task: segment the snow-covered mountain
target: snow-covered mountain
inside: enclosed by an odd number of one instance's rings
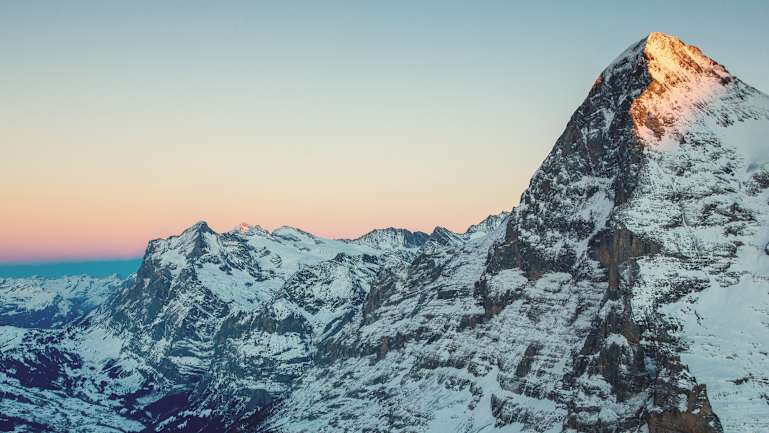
[[[0,278],[0,326],[9,325],[21,327],[58,327],[87,313],[99,306],[111,295],[115,294],[124,285],[124,280],[117,275],[101,278],[80,275],[55,278],[30,277],[26,278]]]
[[[0,401],[0,424],[24,430],[53,429],[80,431],[94,428],[93,423],[129,432],[152,428],[164,431],[222,429],[242,417],[259,415],[289,392],[297,378],[315,361],[319,344],[338,331],[366,303],[371,284],[392,273],[399,272],[418,255],[425,243],[442,241],[446,229],[436,230],[438,241],[426,234],[397,229],[376,230],[356,240],[329,240],[288,226],[269,231],[245,224],[225,233],[216,233],[201,221],[179,235],[150,242],[138,272],[124,287],[97,303],[99,308],[63,326],[53,326],[49,329],[23,329],[9,326],[0,328],[3,351],[0,357],[0,387],[7,398]],[[34,307],[36,298],[30,295],[18,304]],[[12,287],[24,286],[25,280],[8,281]],[[43,287],[36,297],[52,293]],[[64,284],[48,280],[49,287]],[[450,234],[460,240],[464,235]]]
[[[418,248],[426,242],[429,237],[427,233],[417,231],[413,232],[403,229],[390,227],[383,229],[376,229],[356,239],[349,241],[350,243],[369,246],[382,249]]]
[[[430,235],[397,229],[376,230],[355,240],[328,240],[288,226],[271,231],[245,224],[227,233],[217,233],[201,222],[175,237],[150,242],[136,278],[82,318],[48,329],[0,326],[0,429],[23,431],[438,432],[769,432],[769,97],[739,80],[696,48],[668,35],[653,33],[626,50],[601,73],[512,212],[492,216],[460,234],[438,227]]]

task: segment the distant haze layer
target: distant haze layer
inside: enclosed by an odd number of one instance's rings
[[[122,260],[86,261],[64,262],[54,262],[11,264],[0,264],[0,278],[15,278],[35,276],[49,278],[53,278],[70,275],[88,275],[96,277],[102,277],[117,274],[125,277],[137,271],[141,261],[140,259]]]

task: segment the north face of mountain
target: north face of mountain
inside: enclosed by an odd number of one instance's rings
[[[506,222],[506,229],[479,243],[452,249],[425,250],[406,269],[373,287],[364,311],[323,348],[327,364],[313,367],[269,421],[277,431],[450,431],[749,432],[767,429],[767,357],[759,348],[769,338],[766,315],[769,310],[767,203],[769,98],[735,77],[696,48],[668,35],[653,33],[624,52],[602,72]]]
[[[571,348],[570,372],[564,374],[561,390],[569,389],[564,406],[567,425],[578,430],[589,430],[621,421],[631,430],[633,416],[653,431],[721,431],[753,431],[764,428],[754,411],[767,408],[762,378],[747,386],[732,385],[742,377],[766,376],[758,372],[768,360],[753,350],[765,336],[766,327],[747,323],[740,327],[724,323],[723,316],[748,314],[760,323],[767,300],[765,287],[766,259],[760,247],[766,242],[766,177],[769,152],[763,143],[769,128],[769,98],[733,76],[698,50],[670,36],[654,33],[621,55],[600,76],[526,192],[509,225],[504,243],[495,252],[487,278],[489,282],[513,270],[520,270],[532,282],[554,272],[566,272],[573,280],[600,282],[602,302],[593,306],[592,325],[583,342]],[[736,297],[729,309],[703,317],[704,306],[723,296]],[[752,335],[740,351],[727,341],[731,333]],[[489,294],[505,287],[489,283]],[[486,303],[508,302],[505,295]],[[544,355],[539,348],[532,365]],[[600,401],[615,401],[614,408]],[[520,418],[510,410],[511,420]],[[723,358],[735,355],[733,363]]]
[[[721,431],[752,431],[766,427],[759,422],[754,411],[767,409],[763,378],[744,386],[732,385],[742,377],[755,377],[768,360],[753,349],[766,334],[760,317],[767,303],[764,276],[767,257],[760,248],[766,243],[766,179],[769,151],[764,138],[769,131],[769,98],[728,73],[725,68],[675,37],[654,33],[625,52],[602,73],[527,190],[490,265],[488,281],[512,271],[522,271],[530,283],[554,272],[568,273],[576,281],[605,282],[585,340],[572,348],[570,372],[564,374],[561,389],[570,389],[564,403],[567,425],[578,430],[597,429],[599,424],[626,423],[626,429],[633,429],[632,416],[653,431]],[[735,299],[731,309],[703,316],[705,308],[721,296]],[[722,317],[746,314],[756,320],[726,325]],[[738,351],[727,335],[752,335]],[[606,416],[607,405],[598,401],[616,401],[612,416]],[[507,287],[500,299],[488,299],[486,303],[506,303]],[[489,293],[497,293],[502,286],[490,284]]]

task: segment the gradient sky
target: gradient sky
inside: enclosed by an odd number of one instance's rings
[[[17,261],[131,257],[141,255],[148,239],[171,235],[204,218],[216,230],[227,230],[244,220],[270,229],[286,223],[328,237],[352,237],[376,227],[397,226],[428,231],[438,224],[460,231],[487,215],[511,208],[600,71],[625,48],[651,31],[668,32],[696,45],[748,83],[769,91],[769,4],[765,0],[734,3],[666,1],[623,2],[407,1],[208,2],[184,1],[78,2],[0,1],[0,261]]]

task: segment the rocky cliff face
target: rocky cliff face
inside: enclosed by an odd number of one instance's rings
[[[438,227],[430,235],[395,229],[376,230],[356,240],[330,241],[287,226],[271,232],[247,225],[219,235],[200,222],[178,236],[151,242],[135,280],[87,316],[51,330],[0,327],[0,426],[29,431],[97,431],[103,426],[126,431],[401,432],[753,432],[769,430],[769,255],[765,252],[769,241],[769,97],[748,86],[696,48],[668,35],[654,33],[626,50],[601,73],[512,212],[490,217],[460,234]]]
[[[505,231],[490,235],[483,243],[431,254],[426,250],[401,274],[372,289],[366,312],[326,346],[328,364],[313,368],[270,420],[277,431],[435,431],[746,432],[767,429],[766,353],[760,353],[767,331],[766,230],[769,100],[693,47],[667,35],[653,33],[621,54],[598,78],[508,219]],[[714,306],[728,299],[731,308],[720,312]],[[488,261],[473,263],[489,249]],[[750,322],[735,319],[744,313]]]
[[[734,402],[743,391],[752,396],[748,408],[765,404],[754,388],[722,386],[730,380],[725,371],[716,373],[696,353],[702,350],[690,333],[755,333],[754,323],[726,331],[703,317],[695,305],[714,296],[744,296],[743,285],[761,292],[764,256],[759,253],[765,231],[763,219],[767,212],[762,182],[769,156],[763,144],[769,128],[769,98],[737,79],[698,49],[669,36],[654,33],[624,53],[602,73],[531,184],[507,230],[505,241],[496,249],[487,276],[489,280],[507,269],[521,269],[531,282],[551,272],[566,272],[575,280],[592,282],[603,294],[591,319],[591,328],[585,340],[572,349],[570,370],[563,378],[563,388],[580,390],[565,400],[567,426],[588,431],[616,429],[618,421],[628,430],[646,425],[652,431],[721,431],[754,431],[754,418],[746,419]],[[744,348],[735,360],[736,375],[753,375],[755,350]],[[696,327],[683,327],[682,315],[700,315]],[[702,374],[723,374],[717,381],[697,381]],[[616,413],[606,418],[605,410],[613,400]],[[765,306],[765,296],[744,301]],[[706,384],[719,389],[709,400]],[[694,355],[694,366],[684,361]],[[728,397],[720,392],[729,387]],[[750,344],[760,345],[756,337]]]
[[[392,228],[395,237],[383,237],[375,231],[356,241],[327,240],[288,226],[270,232],[246,225],[220,235],[201,222],[171,238],[151,241],[137,274],[95,310],[50,330],[1,328],[4,341],[0,367],[4,399],[0,404],[0,421],[14,428],[84,430],[93,422],[88,413],[101,416],[103,425],[122,430],[201,431],[224,429],[243,417],[258,416],[291,390],[294,382],[314,360],[319,342],[332,335],[364,305],[370,284],[382,274],[411,261],[427,236]],[[383,242],[385,238],[402,242]]]

